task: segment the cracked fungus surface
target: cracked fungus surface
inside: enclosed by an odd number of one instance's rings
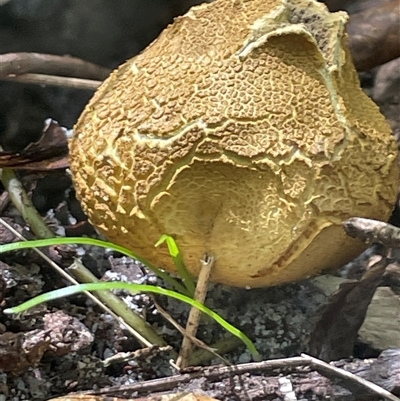
[[[197,274],[203,254],[213,255],[216,261],[212,274],[213,281],[239,286],[267,286],[301,279],[327,268],[337,268],[361,251],[358,241],[346,238],[340,222],[353,215],[387,220],[395,202],[398,177],[397,148],[388,126],[377,107],[362,91],[346,46],[345,24],[348,16],[342,12],[330,14],[322,4],[307,0],[218,0],[213,3],[192,8],[185,16],[178,18],[141,54],[131,59],[111,74],[94,96],[78,121],[70,146],[71,164],[78,196],[93,224],[111,240],[131,249],[157,266],[170,270],[175,269],[166,249],[153,247],[162,234],[172,235],[177,240],[188,268]]]

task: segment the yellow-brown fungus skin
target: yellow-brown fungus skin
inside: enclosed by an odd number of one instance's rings
[[[147,49],[118,68],[99,88],[76,124],[75,135],[70,144],[71,167],[78,196],[92,223],[110,240],[131,249],[157,266],[173,272],[174,266],[166,248],[153,247],[162,234],[172,235],[180,246],[186,266],[193,274],[197,274],[203,254],[214,255],[213,281],[241,287],[260,287],[295,281],[341,265],[353,258],[363,248],[357,241],[347,238],[341,227],[341,221],[354,215],[385,220],[390,216],[396,198],[398,177],[397,148],[388,125],[375,104],[363,93],[347,47],[345,28],[347,16],[344,12],[329,13],[323,4],[309,0],[218,0],[212,3],[192,8],[185,16],[176,19]]]

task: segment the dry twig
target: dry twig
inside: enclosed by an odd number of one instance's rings
[[[151,394],[155,395],[159,392],[167,392],[178,388],[183,389],[189,386],[192,391],[199,387],[199,383],[210,383],[221,382],[227,378],[230,383],[236,378],[241,387],[249,376],[261,378],[266,384],[260,388],[255,399],[272,398],[282,391],[279,378],[272,379],[272,377],[288,377],[296,393],[312,395],[306,399],[311,399],[313,393],[318,400],[322,394],[317,391],[323,391],[324,398],[343,399],[343,392],[339,386],[335,386],[326,379],[322,381],[311,372],[310,368],[316,370],[321,375],[339,379],[344,388],[352,388],[354,397],[346,397],[346,400],[367,400],[376,399],[376,397],[370,398],[371,391],[389,401],[400,401],[400,399],[383,388],[372,384],[371,380],[379,382],[387,388],[393,388],[398,381],[400,356],[399,351],[395,352],[384,351],[377,360],[356,361],[352,362],[346,361],[334,362],[332,367],[344,364],[348,370],[327,368],[324,363],[306,355],[291,358],[277,359],[254,363],[250,363],[226,367],[216,366],[201,368],[188,373],[137,383],[81,393],[81,395],[97,395],[96,401],[103,401],[109,397],[117,397],[121,396],[128,397],[134,394]],[[364,379],[360,380],[354,373],[361,372]],[[247,397],[242,399],[252,399],[247,392]],[[200,386],[203,390],[209,386]],[[240,394],[244,394],[241,390]]]
[[[302,357],[309,359],[310,367],[326,377],[333,379],[338,379],[342,382],[345,383],[347,388],[357,388],[366,389],[371,392],[374,393],[385,400],[392,401],[400,401],[400,399],[391,393],[381,387],[354,374],[343,369],[338,368],[318,359],[302,353]]]
[[[187,367],[193,346],[191,339],[196,336],[201,314],[200,310],[196,308],[191,308],[186,327],[186,334],[183,339],[179,356],[176,363],[181,369]],[[214,263],[214,258],[207,255],[205,255],[204,259],[200,261],[202,265],[198,278],[197,284],[194,296],[195,300],[203,304],[207,295],[209,279],[212,267]]]
[[[94,91],[109,74],[111,70],[77,58],[68,56],[58,56],[31,52],[33,53],[9,53],[0,55],[0,80],[43,85],[49,85]]]
[[[22,83],[61,87],[77,89],[86,90],[90,90],[95,91],[101,83],[102,81],[69,77],[57,76],[52,75],[40,74],[26,73],[28,74],[18,75],[11,74],[1,80]]]
[[[347,234],[352,237],[357,238],[368,244],[379,243],[388,248],[400,248],[400,228],[384,222],[365,218],[354,217],[343,222],[343,227]]]
[[[155,297],[152,297],[153,302],[158,312],[172,325],[185,337],[188,337],[191,342],[198,347],[212,354],[216,358],[220,359],[224,363],[227,365],[232,365],[229,361],[217,353],[215,348],[209,346],[205,343],[195,337],[188,334],[186,330],[176,322],[170,314],[162,308],[160,304],[156,301]]]
[[[9,53],[0,55],[0,78],[4,78],[11,74],[16,75],[20,75],[29,73],[46,74],[62,76],[77,77],[85,79],[98,80],[102,81],[111,73],[110,69],[102,67],[75,57],[54,55],[37,53]]]

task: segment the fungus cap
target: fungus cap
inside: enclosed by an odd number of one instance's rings
[[[217,0],[211,3],[192,8],[185,16],[178,18],[144,51],[121,66],[101,85],[76,124],[75,135],[70,144],[71,166],[78,196],[92,223],[109,239],[134,251],[157,266],[173,272],[174,266],[167,249],[153,247],[163,233],[172,235],[179,245],[188,269],[197,275],[204,254],[216,257],[211,280],[231,285],[258,287],[299,280],[327,268],[337,268],[355,256],[363,248],[357,241],[346,237],[341,227],[341,221],[352,216],[388,219],[396,198],[398,173],[396,145],[389,128],[377,107],[362,91],[348,51],[345,27],[347,16],[344,12],[329,13],[323,4],[310,0]]]

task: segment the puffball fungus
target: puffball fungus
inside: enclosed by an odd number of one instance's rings
[[[132,250],[155,265],[174,272],[174,266],[166,248],[154,248],[162,234],[172,235],[177,240],[190,273],[197,274],[204,254],[214,256],[213,281],[241,287],[259,287],[294,281],[316,274],[324,269],[339,267],[358,254],[362,248],[358,241],[346,237],[340,223],[353,215],[384,220],[389,217],[396,199],[398,175],[397,148],[388,125],[376,106],[362,90],[348,50],[345,29],[347,14],[343,12],[329,13],[324,5],[312,0],[218,0],[209,4],[194,7],[184,16],[176,19],[147,49],[118,68],[100,87],[80,117],[70,144],[71,164],[77,194],[92,223],[109,239]]]

